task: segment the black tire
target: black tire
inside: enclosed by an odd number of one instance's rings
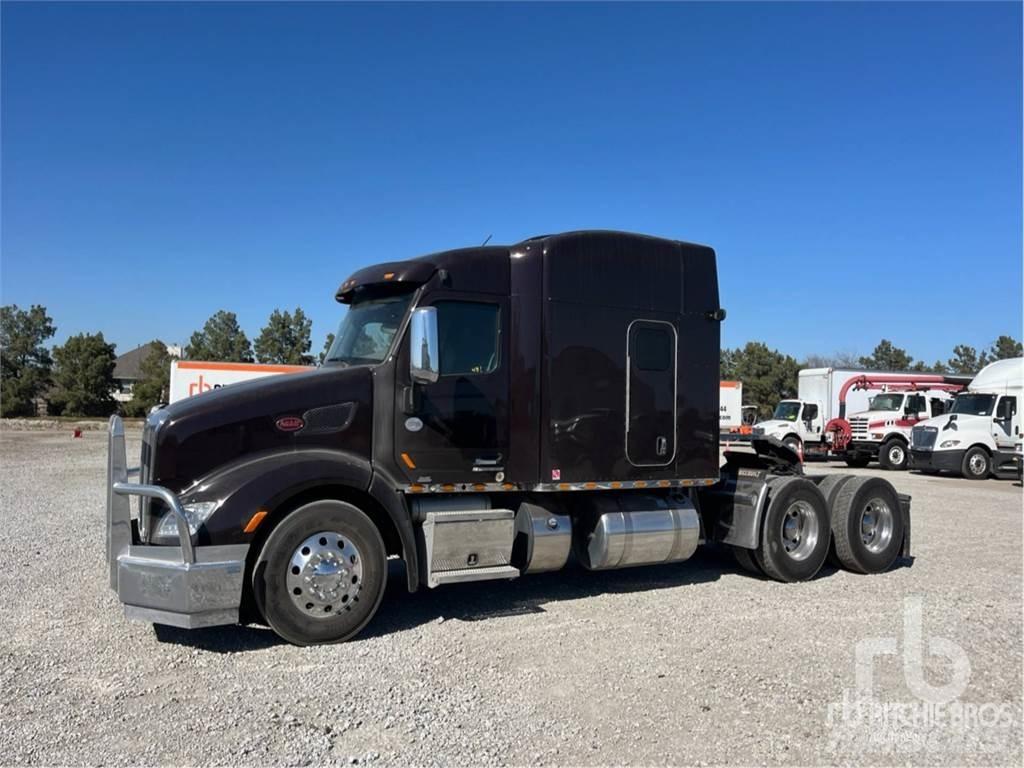
[[[869,463],[870,459],[865,456],[857,455],[855,456],[847,456],[844,460],[847,465],[852,468],[865,468]]]
[[[809,580],[819,571],[827,556],[830,536],[830,522],[826,500],[817,486],[811,481],[801,477],[784,477],[770,481],[768,506],[762,526],[761,543],[755,553],[757,562],[767,576],[781,582],[791,582]],[[792,537],[795,531],[796,543]]]
[[[836,556],[844,569],[863,574],[879,573],[889,569],[898,557],[903,545],[904,533],[904,521],[898,495],[890,482],[878,477],[854,477],[840,488],[832,512],[832,533]],[[866,526],[872,525],[870,540]]]
[[[739,566],[745,571],[753,575],[761,577],[765,575],[758,564],[753,551],[742,547],[732,546],[732,550],[734,558]]]
[[[818,488],[826,499],[827,507],[831,519],[834,514],[835,503],[841,488],[855,476],[849,475],[830,475],[823,478],[818,484]],[[826,559],[829,564],[836,568],[843,568],[842,564],[836,555],[834,541],[830,541],[828,554]]]
[[[883,444],[879,452],[879,464],[883,470],[901,471],[906,470],[909,463],[909,453],[907,445],[902,440],[896,439],[890,439]]]
[[[380,533],[368,516],[352,504],[336,500],[320,500],[304,505],[287,516],[271,532],[254,567],[252,581],[254,599],[265,620],[278,635],[290,643],[302,645],[342,642],[356,635],[373,617],[383,597],[387,578],[387,555]],[[360,564],[360,578],[344,582],[346,592],[338,603],[324,606],[324,615],[311,615],[294,601],[288,585],[289,571],[297,577],[292,561],[305,541],[321,532],[336,533],[337,539],[321,538],[319,542],[340,548],[345,542],[359,555],[351,562]],[[305,604],[310,611],[314,602]]]
[[[988,452],[982,446],[974,446],[967,450],[963,458],[961,466],[961,473],[964,478],[974,480],[982,480],[987,479],[991,471],[991,458]]]

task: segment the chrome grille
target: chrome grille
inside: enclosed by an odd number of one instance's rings
[[[850,422],[852,439],[857,440],[869,440],[869,421],[867,417],[851,417]]]
[[[938,431],[936,427],[916,426],[911,430],[911,445],[913,450],[919,450],[930,451],[934,449]]]
[[[156,451],[156,436],[157,432],[166,420],[167,416],[164,410],[152,412],[146,420],[143,428],[140,466],[139,483],[148,484],[154,482]],[[149,528],[152,517],[152,508],[153,500],[147,497],[139,497],[139,532],[143,541],[148,541]]]

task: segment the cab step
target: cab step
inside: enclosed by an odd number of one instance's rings
[[[469,568],[430,574],[430,586],[432,587],[446,584],[501,579],[512,579],[520,576],[520,571],[512,566],[490,566],[492,567]]]
[[[519,570],[510,565],[515,531],[514,510],[487,508],[481,501],[463,498],[449,498],[416,505],[423,514],[421,531],[427,585],[432,588],[443,584],[494,579],[509,579],[519,575]]]

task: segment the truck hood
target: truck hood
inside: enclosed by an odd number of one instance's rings
[[[368,456],[372,421],[372,368],[329,366],[308,372],[279,375],[231,385],[179,401],[151,416],[151,421],[161,423],[155,437],[154,479],[172,488],[184,487],[213,467],[221,465],[238,456],[261,451],[313,447],[345,448]]]
[[[899,418],[900,414],[898,411],[888,410],[885,411],[876,410],[872,411],[866,411],[849,414],[846,420],[851,420],[855,418],[867,418],[869,422],[884,421]]]
[[[755,425],[755,430],[759,428],[763,429],[765,434],[773,434],[785,431],[794,431],[798,429],[798,423],[794,421],[780,420],[770,420],[762,422]]]
[[[987,435],[993,418],[987,416],[980,416],[969,414],[944,414],[920,422],[914,427],[933,427],[938,429],[940,435],[953,435],[960,433],[982,431]]]

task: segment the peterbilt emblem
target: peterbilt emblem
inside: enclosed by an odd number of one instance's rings
[[[419,432],[424,427],[422,420],[417,417],[410,417],[404,422],[405,429],[411,432]]]
[[[305,426],[305,422],[301,417],[293,416],[285,416],[277,419],[275,425],[279,431],[292,432],[300,430]]]

